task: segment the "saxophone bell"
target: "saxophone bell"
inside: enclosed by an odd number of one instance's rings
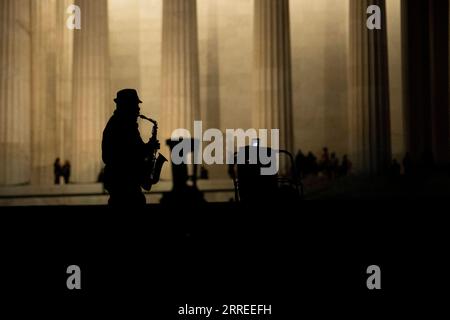
[[[155,149],[147,166],[145,176],[143,181],[142,186],[145,190],[149,191],[153,185],[159,182],[160,176],[161,171],[164,164],[168,160],[164,156]],[[140,114],[139,118],[149,121],[153,124],[152,135],[150,139],[152,141],[157,141],[157,135],[158,125],[157,121]]]

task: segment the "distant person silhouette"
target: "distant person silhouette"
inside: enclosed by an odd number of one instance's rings
[[[330,164],[330,154],[328,153],[328,149],[329,148],[325,147],[321,150],[323,150],[322,155],[320,158],[319,167],[320,165],[320,171],[327,176],[329,176]]]
[[[146,200],[141,188],[144,178],[144,171],[145,158],[152,154],[154,149],[159,147],[159,141],[144,143],[139,133],[137,119],[140,112],[139,104],[142,103],[135,89],[123,89],[118,92],[114,100],[116,103],[116,109],[107,124],[103,132],[102,149],[102,157],[105,164],[104,173],[104,187],[110,193],[109,205],[113,207],[126,208],[134,207],[141,208],[145,206]]]
[[[305,176],[310,174],[315,175],[317,175],[319,170],[319,167],[316,156],[310,151],[309,151],[306,158],[305,163]]]
[[[295,158],[295,164],[297,171],[298,178],[303,178],[305,174],[305,166],[306,158],[302,151],[303,150],[298,150],[298,151]]]
[[[331,177],[330,166],[330,157],[329,152],[327,147],[325,147],[324,146],[323,151],[319,164],[320,168],[320,170],[322,173],[323,174],[330,178]]]
[[[348,156],[346,153],[343,157],[342,162],[340,166],[340,175],[345,176],[347,176],[350,172],[352,167],[352,163],[351,162],[348,158]]]
[[[63,177],[65,185],[66,183],[67,185],[70,181],[71,169],[71,165],[69,161],[67,159],[61,169],[61,174]]]
[[[56,158],[54,164],[54,184],[60,184],[60,177],[62,173],[62,169],[61,165],[60,158]]]
[[[332,153],[331,154],[329,164],[329,178],[335,179],[338,174],[339,168],[339,160],[334,152]]]

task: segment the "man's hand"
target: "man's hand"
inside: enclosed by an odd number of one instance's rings
[[[160,148],[160,144],[159,140],[154,140],[150,139],[150,141],[148,143],[148,147],[153,150],[159,150]]]

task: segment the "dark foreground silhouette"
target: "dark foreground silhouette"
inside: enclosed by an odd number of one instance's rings
[[[126,208],[135,207],[140,208],[145,206],[146,200],[141,188],[145,180],[145,162],[149,155],[153,154],[155,149],[159,148],[159,142],[152,140],[147,143],[143,142],[138,129],[137,119],[140,111],[139,105],[142,101],[138,97],[136,90],[132,89],[123,89],[117,93],[116,101],[116,110],[108,122],[103,132],[102,149],[102,158],[105,164],[104,175],[103,177],[105,189],[110,193],[109,206]]]

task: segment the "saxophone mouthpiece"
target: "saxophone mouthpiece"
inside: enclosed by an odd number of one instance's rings
[[[149,121],[155,125],[157,123],[156,121],[141,114],[139,114],[139,118]]]

